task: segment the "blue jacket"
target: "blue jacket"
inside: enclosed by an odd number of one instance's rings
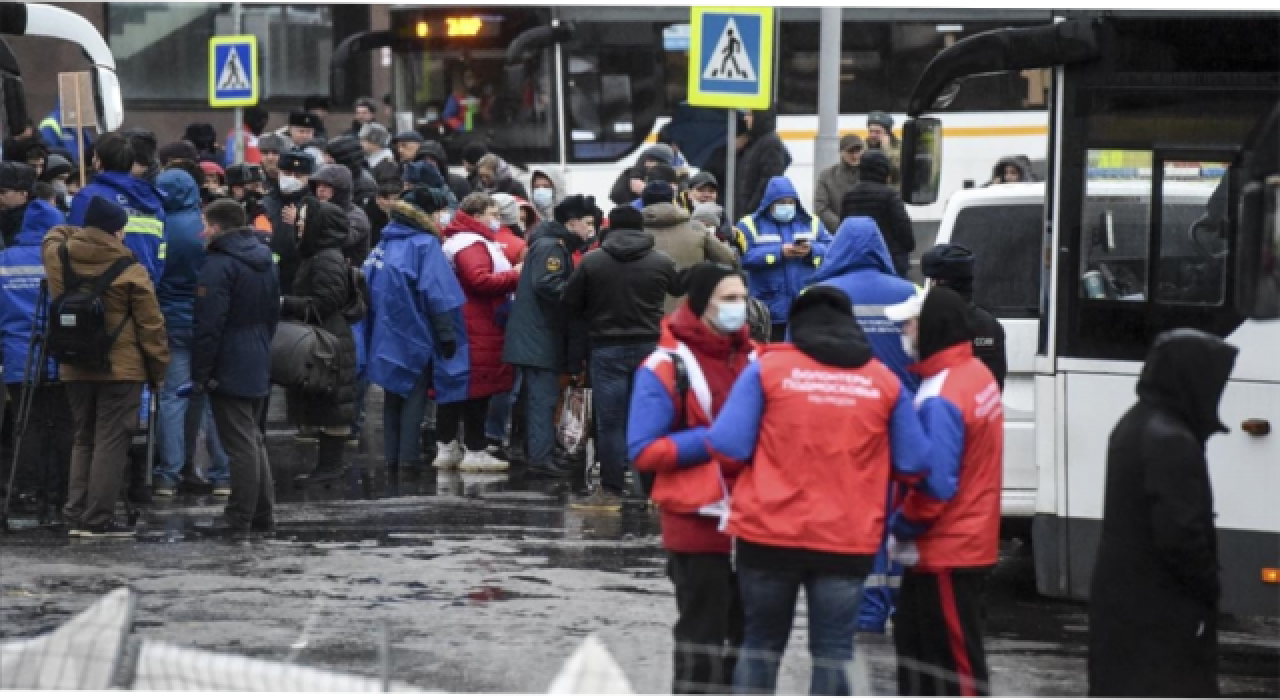
[[[466,300],[436,235],[393,219],[383,230],[381,240],[363,265],[370,294],[370,302],[365,324],[367,347],[367,373],[370,381],[397,395],[407,396],[429,365],[433,370],[433,383],[440,403],[466,399],[467,370],[461,309]],[[438,352],[439,342],[429,316],[445,313],[454,318],[454,329],[458,334],[458,352],[446,361]]]
[[[258,399],[267,396],[270,390],[271,343],[280,315],[279,283],[270,250],[250,227],[221,234],[210,242],[207,259],[199,273],[197,293],[195,299],[195,331],[192,353],[191,377],[196,386],[205,386],[212,378],[217,384],[214,393],[242,398]]]
[[[760,206],[754,214],[745,217],[736,225],[736,238],[739,249],[743,251],[742,265],[748,273],[750,294],[767,305],[773,324],[786,323],[792,301],[805,288],[826,254],[831,238],[818,217],[810,214],[800,202],[798,193],[789,179],[781,175],[770,179]],[[803,258],[788,258],[783,256],[782,245],[794,242],[795,234],[815,233],[817,237],[812,243],[810,255]],[[773,220],[770,208],[777,200],[784,197],[795,198],[798,212],[792,222],[782,223]]]
[[[125,230],[124,245],[134,253],[139,263],[147,270],[152,281],[161,279],[165,260],[164,229],[165,209],[159,190],[149,182],[126,173],[104,172],[95,176],[90,184],[82,189],[72,201],[68,223],[74,226],[83,226],[85,214],[93,197],[98,196],[117,203],[126,210],[129,217]]]
[[[866,217],[849,217],[843,221],[822,265],[810,281],[813,285],[823,284],[835,287],[846,293],[854,303],[854,310],[858,321],[871,343],[873,355],[895,373],[903,384],[914,392],[919,384],[919,379],[907,369],[915,361],[908,357],[902,346],[900,327],[885,316],[884,307],[905,301],[916,293],[916,287],[910,282],[897,276],[887,247],[873,219]]]
[[[54,206],[43,200],[33,199],[27,207],[22,226],[11,247],[0,251],[0,354],[3,365],[3,381],[10,384],[22,382],[39,291],[40,281],[46,278],[41,256],[42,240],[49,229],[64,224],[63,216]],[[48,378],[56,379],[57,364],[50,358]]]
[[[63,149],[70,153],[74,164],[79,164],[81,143],[77,143],[75,127],[71,126],[64,127],[61,123],[61,113],[60,104],[55,104],[54,109],[38,125],[39,136],[50,149]],[[93,141],[92,134],[87,131],[80,140],[85,150],[90,151]]]
[[[163,198],[165,214],[164,229],[165,261],[162,275],[157,286],[157,296],[169,333],[193,327],[196,292],[199,274],[205,260],[205,247],[201,237],[204,227],[201,214],[201,197],[199,187],[189,174],[179,169],[163,171],[156,179],[156,186]]]

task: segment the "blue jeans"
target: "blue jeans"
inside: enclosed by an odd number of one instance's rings
[[[487,438],[493,441],[504,442],[508,434],[508,424],[510,416],[520,392],[522,375],[520,369],[516,367],[513,388],[508,392],[503,392],[493,395],[490,399],[485,431]]]
[[[420,456],[421,427],[427,403],[426,387],[431,378],[430,369],[422,374],[407,396],[403,397],[390,391],[385,391],[383,408],[384,450],[386,462],[406,465],[419,462]]]
[[[207,395],[199,395],[191,398],[187,413],[187,426],[186,435],[195,439],[202,427],[205,433],[205,446],[210,458],[210,464],[206,471],[206,477],[213,483],[230,483],[230,460],[221,443],[213,416],[212,407]],[[188,448],[188,461],[195,463],[195,445]]]
[[[631,391],[636,370],[653,351],[657,343],[634,344],[591,347],[589,367],[597,438],[597,453],[601,468],[601,482],[603,487],[615,493],[622,493],[626,490],[625,474],[628,464],[626,435]]]
[[[528,464],[532,466],[550,466],[555,439],[554,415],[559,393],[558,373],[554,371],[526,366],[521,368],[525,387],[527,431],[527,450]]]
[[[210,481],[227,481],[229,477],[229,461],[218,440],[211,413],[203,395],[185,398],[176,395],[177,388],[191,380],[191,353],[192,331],[188,329],[177,329],[169,336],[170,356],[163,387],[159,397],[159,407],[156,425],[157,455],[154,473],[156,479],[175,486],[181,479],[181,470],[188,458],[186,439],[189,432],[194,438],[202,424],[206,433],[206,446],[212,461],[208,474]]]
[[[846,668],[853,659],[857,612],[863,588],[863,578],[853,576],[793,571],[778,571],[741,567],[738,574],[745,613],[745,637],[734,676],[734,694],[772,694],[776,692],[778,668],[789,638],[795,613],[798,591],[804,586],[808,608],[810,653],[814,660],[809,695],[851,695],[851,687]]]

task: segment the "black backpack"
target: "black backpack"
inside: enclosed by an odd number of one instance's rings
[[[72,268],[67,246],[64,242],[58,252],[63,268],[64,292],[52,301],[49,312],[47,346],[49,355],[61,363],[78,368],[96,371],[110,371],[110,350],[131,316],[129,311],[113,330],[107,330],[106,311],[103,295],[118,276],[136,262],[130,257],[120,258],[98,277],[83,277],[76,274]]]

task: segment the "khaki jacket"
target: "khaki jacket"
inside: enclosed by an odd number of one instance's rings
[[[667,254],[674,261],[677,271],[683,270],[705,260],[735,265],[737,261],[731,249],[703,227],[697,226],[691,221],[689,213],[675,204],[664,202],[647,206],[643,209],[644,231],[653,236],[656,249]],[[677,307],[683,298],[668,296],[664,312],[669,313]]]
[[[92,371],[60,364],[59,370],[62,381],[114,381],[145,382],[156,388],[162,385],[170,358],[165,326],[152,283],[145,268],[134,264],[121,273],[103,295],[108,329],[114,329],[131,312],[110,352],[111,370],[106,372]],[[50,230],[42,243],[42,257],[48,278],[50,299],[56,298],[64,292],[64,278],[59,249],[66,242],[74,274],[90,277],[100,275],[117,259],[133,255],[116,236],[92,227],[59,226]]]

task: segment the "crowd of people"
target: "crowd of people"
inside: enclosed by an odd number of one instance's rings
[[[902,692],[919,696],[988,693],[980,620],[982,579],[998,558],[1005,353],[999,322],[972,303],[974,256],[960,245],[943,244],[921,256],[927,294],[907,279],[916,237],[895,188],[898,164],[890,116],[874,112],[866,137],[845,135],[838,163],[821,174],[814,202],[803,202],[786,171],[791,159],[766,113],[742,116],[735,208],[741,218],[728,220],[714,167],[690,176],[672,144],[657,143],[617,177],[608,214],[549,170],[521,173],[479,141],[466,146],[455,174],[442,146],[413,131],[392,135],[374,119],[376,104],[362,99],[351,130],[327,140],[320,105],[290,114],[286,125],[269,133],[265,111],[246,109],[243,160],[230,159],[212,130],[193,124],[181,140],[164,144],[144,129],[104,134],[89,147],[91,180],[75,183],[65,156],[26,142],[7,148],[0,169],[0,343],[8,395],[26,397],[39,420],[23,425],[20,488],[56,501],[73,537],[129,537],[134,531],[116,517],[118,498],[134,503],[204,488],[228,499],[224,515],[206,534],[245,537],[273,530],[275,481],[264,438],[271,385],[284,383],[297,440],[316,442],[316,461],[295,485],[329,483],[348,473],[347,450],[361,444],[369,385],[381,387],[386,494],[396,496],[401,475],[426,469],[492,472],[517,467],[529,478],[570,480],[573,508],[618,513],[627,503],[657,506],[678,606],[674,692],[773,692],[801,587],[807,594],[814,694],[847,694],[855,631],[885,633],[892,612]],[[566,387],[590,387],[598,484],[556,442],[557,406]],[[141,416],[154,412],[158,447],[151,487],[128,453]],[[281,379],[280,364],[298,369],[297,347],[325,346],[324,372],[306,381]],[[202,473],[194,467],[195,437],[203,430],[212,464]],[[997,178],[1027,177],[1019,162],[1001,162]],[[42,341],[50,363],[32,367],[33,340]]]

